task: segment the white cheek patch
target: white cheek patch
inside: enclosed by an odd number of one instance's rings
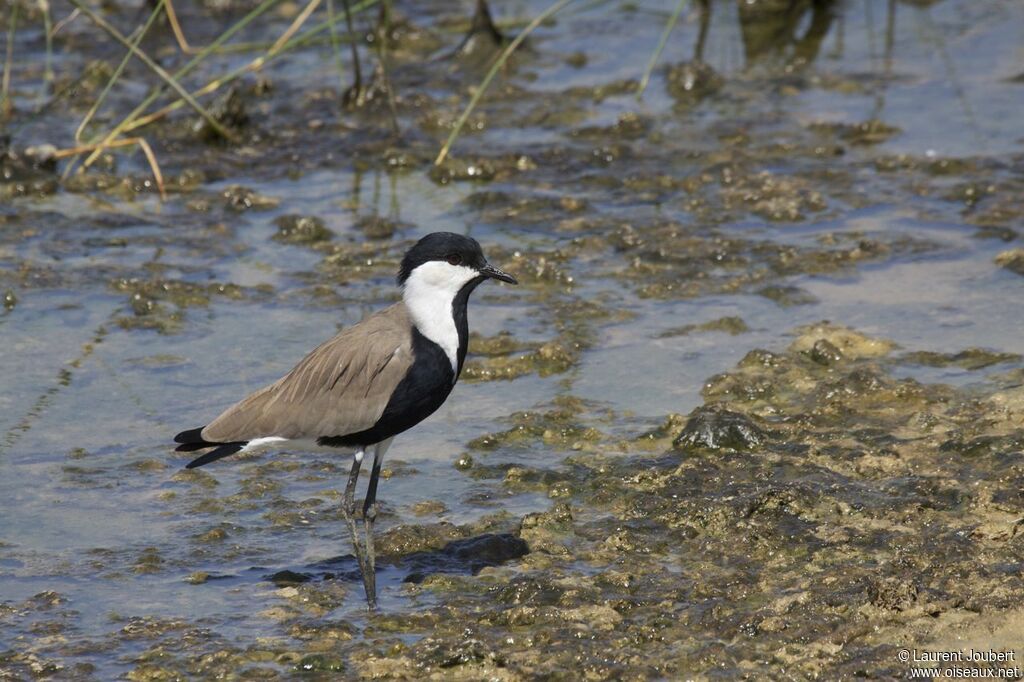
[[[405,282],[403,298],[415,325],[424,336],[440,346],[450,360],[454,373],[458,370],[458,351],[459,341],[453,315],[453,299],[465,284],[481,274],[476,270],[465,266],[454,266],[442,261],[430,261],[415,268]]]

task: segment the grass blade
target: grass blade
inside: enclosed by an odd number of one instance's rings
[[[156,157],[152,149],[146,140],[141,137],[132,139],[142,150],[150,166],[152,172],[162,201],[166,201],[166,196],[165,187],[162,174]]]
[[[59,33],[63,28],[71,23],[79,16],[80,12],[78,9],[73,9],[69,15],[59,21],[53,26],[50,37],[51,39]]]
[[[342,55],[342,51],[335,22],[334,0],[327,0],[327,7],[328,23],[330,27],[330,40],[338,71],[339,81],[339,92],[344,92],[346,86],[344,78],[344,67]]]
[[[76,142],[81,142],[81,136],[85,128],[102,105],[113,86],[120,77],[134,53],[129,49],[95,102],[80,123],[76,130],[74,138]],[[133,40],[133,44],[137,47],[151,27],[164,5],[164,0],[160,0],[141,29]]]
[[[18,15],[19,5],[14,2],[11,12],[11,23],[8,32],[3,76],[0,82],[0,116],[5,118],[11,115],[12,109],[10,97],[10,87],[11,73],[13,66],[13,48]]]
[[[172,0],[165,0],[164,4],[170,26],[177,42],[182,51],[187,54],[196,54],[197,50],[190,46],[181,28]]]
[[[84,5],[80,0],[68,0],[90,18],[94,23],[127,48],[134,54],[151,70],[176,92],[216,131],[228,140],[237,141],[236,136],[225,128],[182,87],[178,81],[165,70],[157,64],[144,52],[126,38],[120,32],[92,10]]]
[[[53,49],[52,20],[49,0],[38,0],[38,4],[43,19],[45,35],[46,52],[44,64],[44,82],[48,85],[53,82],[55,75],[52,67],[53,55]]]
[[[350,46],[352,55],[354,74],[354,82],[353,86],[357,102],[362,96],[362,83],[361,70],[358,52],[357,41],[352,39]],[[352,10],[348,0],[343,0],[346,22],[349,35],[355,38],[356,34],[353,26],[352,15]],[[345,90],[342,96],[344,101],[347,97],[349,90]]]
[[[653,71],[672,31],[688,0],[679,0],[676,8],[666,24],[658,43],[646,67],[642,78],[638,86],[636,96],[637,100],[642,99],[643,94],[648,84]]]
[[[451,148],[472,112],[483,96],[494,77],[527,36],[546,20],[574,0],[558,0],[535,17],[502,51],[478,86],[469,103],[463,111],[453,129],[434,162],[435,166],[440,165],[446,158]]]
[[[311,0],[288,28],[278,39],[268,52],[267,56],[271,57],[278,53],[282,48],[308,19],[311,14],[319,5],[322,0]]]
[[[174,79],[180,79],[189,73],[224,43],[254,20],[267,11],[282,0],[264,0],[258,6],[253,9],[190,60],[174,74]],[[100,140],[100,135],[92,139],[89,144],[99,144],[82,165],[84,169],[90,166],[102,152],[105,144],[108,144],[125,131],[125,127],[149,107],[163,92],[163,88],[156,88],[126,117]],[[66,178],[70,174],[73,164],[69,164],[62,175]]]
[[[193,93],[196,97],[211,93],[248,72],[255,71],[262,67],[291,49],[309,44],[321,33],[329,29],[332,23],[324,22],[291,39],[272,55],[264,55],[211,81]],[[159,110],[144,117],[127,119],[120,124],[116,130],[117,134],[126,133],[146,125],[184,106],[184,100],[178,99]],[[352,8],[353,12],[361,11],[376,4],[379,0],[365,0]]]
[[[70,149],[58,150],[54,153],[54,158],[60,159],[76,155],[99,148],[104,149],[136,145],[142,150],[150,166],[161,200],[166,201],[166,195],[163,177],[156,156],[151,147],[145,139],[140,137],[132,137],[98,144],[82,145]]]

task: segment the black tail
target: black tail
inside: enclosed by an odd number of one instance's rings
[[[202,438],[201,433],[205,425],[204,426],[180,432],[174,438],[174,442],[178,443],[187,444],[206,443],[206,441]]]
[[[201,437],[202,427],[181,432],[174,437],[174,441],[181,444],[176,448],[176,452],[191,452],[208,448],[216,448],[196,458],[186,465],[187,469],[196,468],[238,452],[246,445],[247,441],[232,442],[224,443],[206,441]]]

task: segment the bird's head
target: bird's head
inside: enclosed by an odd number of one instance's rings
[[[486,259],[478,242],[470,237],[448,232],[436,232],[423,237],[404,255],[398,275],[398,283],[405,288],[407,295],[414,292],[418,295],[442,295],[452,297],[469,285],[470,290],[488,278],[495,279],[512,284],[518,284],[516,278],[489,264]]]

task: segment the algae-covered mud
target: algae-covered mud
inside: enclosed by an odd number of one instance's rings
[[[0,2],[4,40],[0,148],[0,679],[424,678],[439,679],[888,679],[937,674],[1020,676],[1024,654],[1024,297],[1024,64],[1020,61],[1024,6],[1011,0],[697,2],[683,8],[639,98],[643,77],[678,3],[571,2],[537,27],[499,70],[440,165],[434,160],[498,54],[547,4],[493,3],[494,25],[475,21],[473,2],[352,3],[351,31],[341,2],[175,2],[173,23],[161,3]],[[188,472],[169,439],[283,373],[317,343],[394,299],[397,260],[415,239],[439,229],[471,234],[520,287],[481,286],[470,308],[473,336],[462,380],[441,411],[394,443],[385,462],[377,523],[380,612],[368,615],[340,507],[348,460],[298,451],[245,454]],[[113,28],[152,60],[129,59]],[[353,89],[352,43],[361,57],[361,86]],[[195,95],[193,108],[152,66]]]

